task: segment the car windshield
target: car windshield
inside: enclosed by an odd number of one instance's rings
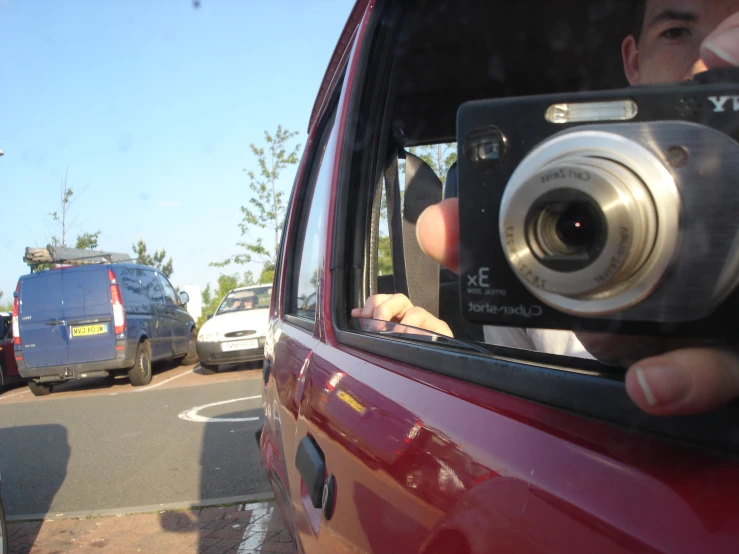
[[[268,308],[272,291],[272,285],[232,291],[226,296],[215,314],[220,315],[226,313],[246,311]]]

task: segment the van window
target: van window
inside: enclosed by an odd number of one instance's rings
[[[148,299],[145,291],[141,283],[139,274],[135,269],[129,268],[116,271],[123,296],[124,305],[137,305],[148,304]]]
[[[179,302],[176,293],[174,289],[167,279],[161,274],[156,273],[164,293],[165,303],[174,306],[178,306]]]
[[[62,302],[62,275],[60,271],[48,271],[44,273],[38,273],[30,278],[23,281],[21,287],[21,298],[20,307],[21,313],[27,313],[31,310],[36,310],[40,312],[59,312],[59,317],[61,317]]]
[[[138,270],[139,272],[142,288],[150,301],[154,303],[164,304],[164,298],[161,287],[157,279],[154,271],[146,270]]]
[[[68,272],[63,274],[63,292],[65,312],[72,309],[83,309],[82,313],[103,306],[108,306],[110,302],[109,291],[109,282],[106,271],[102,267],[91,270]]]

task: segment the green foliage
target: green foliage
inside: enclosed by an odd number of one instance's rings
[[[88,233],[86,232],[78,236],[76,240],[75,248],[80,249],[87,249],[94,250],[98,248],[98,239],[101,233],[99,229],[96,233]]]
[[[265,263],[262,270],[260,277],[259,283],[255,284],[265,284],[272,283],[274,280],[275,269],[275,265],[270,263]]]
[[[155,251],[151,254],[148,253],[146,244],[141,238],[138,243],[133,245],[134,256],[138,259],[138,263],[154,267],[161,271],[168,278],[173,274],[173,264],[171,256],[165,263],[166,253],[165,248],[159,251]]]
[[[408,148],[408,151],[424,160],[438,176],[442,183],[445,183],[446,177],[449,169],[457,159],[457,147],[456,143],[439,143],[435,144],[413,147]]]
[[[378,275],[389,275],[393,273],[392,256],[391,252],[390,237],[387,235],[380,237],[378,241]]]
[[[266,147],[257,147],[254,143],[250,144],[250,150],[257,160],[258,171],[244,169],[249,178],[249,185],[252,195],[247,206],[241,206],[242,219],[239,226],[243,240],[236,244],[243,251],[221,262],[212,262],[210,266],[225,267],[232,263],[244,265],[255,261],[274,266],[276,262],[281,232],[284,222],[286,206],[285,193],[278,188],[278,181],[282,173],[289,167],[298,163],[299,143],[288,151],[288,145],[298,133],[285,129],[279,124],[274,134],[264,131]],[[255,230],[267,230],[274,233],[274,242],[270,238],[266,244],[262,237],[254,237]]]
[[[3,291],[0,291],[0,312],[11,312],[13,307],[13,304],[12,299],[7,300],[3,300],[4,295]]]

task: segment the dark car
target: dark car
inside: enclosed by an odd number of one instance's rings
[[[151,365],[153,361],[180,358],[186,365],[198,361],[195,346],[197,334],[194,320],[185,308],[189,296],[184,291],[178,295],[169,281],[160,271],[148,266],[125,263],[91,264],[40,271],[22,276],[16,288],[13,316],[18,333],[14,337],[15,357],[20,375],[29,380],[29,388],[36,396],[50,393],[54,384],[62,381],[108,375],[117,372],[126,372],[133,386],[147,385],[152,379]]]
[[[8,312],[0,312],[0,391],[4,390],[7,385],[22,381],[21,377],[19,374],[17,365],[14,354],[12,314]]]
[[[330,58],[309,122],[308,135],[289,204],[277,263],[265,349],[263,401],[266,419],[258,435],[263,464],[280,510],[299,552],[448,553],[514,553],[739,552],[739,416],[735,405],[694,416],[654,417],[639,409],[625,393],[625,368],[591,359],[484,342],[484,329],[461,316],[459,278],[444,271],[420,251],[415,236],[417,217],[429,205],[464,191],[454,160],[464,155],[488,162],[490,181],[478,185],[500,195],[495,170],[504,155],[521,157],[522,139],[465,150],[457,141],[456,113],[463,103],[481,99],[624,87],[620,43],[631,29],[628,2],[514,2],[419,0],[414,2],[358,0]],[[350,317],[371,295],[400,293],[448,323],[455,338],[398,323]],[[512,120],[510,132],[527,138],[533,126]],[[496,211],[478,236],[491,237],[498,224]],[[545,124],[543,112],[539,126],[551,135],[559,130],[556,123]],[[689,33],[666,33],[664,40],[681,41]],[[431,146],[433,155],[422,158],[413,151]]]

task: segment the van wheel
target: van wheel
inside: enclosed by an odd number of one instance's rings
[[[32,381],[28,381],[28,386],[30,390],[34,396],[45,396],[50,394],[53,389],[53,385],[49,384],[39,383]]]
[[[143,340],[138,344],[134,366],[128,372],[128,376],[130,381],[133,386],[141,386],[148,385],[152,379],[151,348],[148,340]]]
[[[191,365],[196,363],[199,361],[199,357],[197,353],[196,345],[197,337],[197,332],[195,328],[193,328],[190,333],[188,344],[188,351],[186,356],[181,359],[181,365]]]
[[[218,372],[218,365],[212,364],[205,364],[201,362],[200,364],[201,370],[202,373],[206,375],[213,374]]]

